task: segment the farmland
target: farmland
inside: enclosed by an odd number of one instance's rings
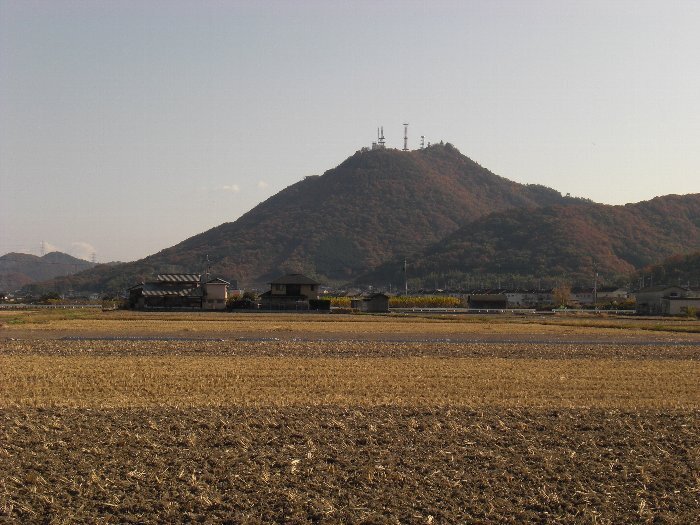
[[[146,522],[313,523],[522,523],[692,523],[700,508],[700,340],[697,321],[612,319],[508,318],[191,314],[143,314],[124,312],[0,312],[0,523]]]

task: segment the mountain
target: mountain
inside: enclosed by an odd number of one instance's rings
[[[700,193],[682,196],[670,195],[639,203],[616,206],[591,203],[579,203],[566,206],[557,205],[530,209],[513,209],[488,215],[465,225],[413,257],[408,276],[419,284],[449,280],[467,284],[483,282],[483,277],[496,274],[512,277],[514,281],[542,278],[557,277],[588,282],[593,274],[594,263],[599,274],[607,276],[626,276],[638,269],[672,255],[700,249]],[[397,259],[358,279],[364,284],[403,283],[402,261]]]
[[[76,289],[94,289],[121,288],[159,272],[202,272],[208,255],[213,274],[239,279],[244,285],[263,284],[281,273],[301,272],[325,282],[346,282],[396,256],[415,253],[458,229],[461,225],[491,213],[518,207],[534,207],[569,202],[556,191],[542,186],[519,184],[496,175],[464,156],[454,146],[441,144],[415,151],[405,152],[389,149],[358,152],[321,176],[311,176],[279,192],[233,222],[223,224],[144,259],[112,268],[99,267],[70,279],[54,282],[54,286],[70,286]]]
[[[51,252],[41,257],[33,255],[13,252],[0,256],[0,290],[13,291],[32,283],[39,281],[44,281],[59,276],[71,275],[95,266],[95,264],[60,252]]]
[[[640,282],[643,277],[645,283],[662,284],[689,285],[696,288],[700,288],[700,251],[696,251],[683,255],[681,254],[670,257],[658,264],[646,266],[633,277],[634,282]]]

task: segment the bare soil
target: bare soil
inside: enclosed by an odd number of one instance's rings
[[[480,523],[695,523],[700,512],[698,474],[700,470],[700,414],[696,411],[678,412],[582,410],[478,410],[458,408],[340,407],[319,407],[111,410],[17,408],[0,410],[0,522],[13,523]]]
[[[0,312],[0,523],[393,523],[580,523],[584,524],[695,523],[700,512],[700,325],[694,320],[563,318],[418,318],[326,315],[142,314],[127,312]]]

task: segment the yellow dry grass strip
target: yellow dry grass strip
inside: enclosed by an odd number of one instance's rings
[[[588,335],[643,338],[649,336],[650,331],[658,333],[688,332],[686,336],[692,338],[698,335],[689,332],[700,330],[700,323],[687,322],[672,326],[658,326],[644,322],[636,323],[625,320],[594,319],[582,321],[567,319],[496,316],[487,320],[476,317],[457,317],[445,319],[432,319],[416,317],[393,317],[337,315],[245,314],[185,314],[95,313],[93,317],[62,318],[35,312],[0,312],[0,333],[4,332],[9,338],[16,331],[50,332],[59,336],[88,334],[92,335],[119,336],[126,334],[159,335],[205,335],[209,337],[234,337],[238,334],[272,336],[281,333],[287,333],[302,337],[308,334],[356,337],[374,334],[397,334],[450,337],[484,334],[509,336],[514,333],[533,335]]]
[[[589,407],[635,409],[656,408],[700,408],[700,363],[683,361],[581,359],[577,360],[517,360],[493,358],[461,359],[416,358],[346,359],[321,358],[140,357],[103,357],[3,356],[0,360],[0,407],[25,406],[115,407],[265,405],[274,406],[323,404],[429,406],[452,405],[517,407]]]

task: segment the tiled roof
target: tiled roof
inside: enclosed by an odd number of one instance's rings
[[[158,296],[160,297],[169,296],[192,297],[200,297],[201,293],[197,288],[191,288],[193,289],[175,290],[143,290],[143,296],[154,297]]]
[[[201,280],[201,276],[198,274],[158,274],[156,280],[162,282],[172,282],[195,283],[199,283]]]
[[[673,285],[657,285],[649,287],[638,290],[638,293],[647,293],[663,291],[670,289],[686,290],[686,288],[684,287]]]
[[[152,297],[161,296],[198,297],[202,295],[202,291],[199,287],[193,286],[181,286],[177,287],[165,286],[159,282],[151,282],[143,284],[142,295]]]

